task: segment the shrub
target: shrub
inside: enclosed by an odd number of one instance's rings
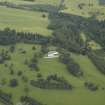
[[[15,87],[18,86],[18,82],[17,79],[11,79],[10,81],[10,85],[11,87]]]

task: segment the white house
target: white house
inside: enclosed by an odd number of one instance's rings
[[[59,57],[59,52],[55,51],[49,51],[46,57],[43,58],[54,58]]]

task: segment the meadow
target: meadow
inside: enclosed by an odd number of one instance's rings
[[[17,31],[21,31],[28,32],[37,33],[48,36],[51,35],[51,30],[48,30],[47,27],[49,23],[47,15],[47,13],[37,12],[26,11],[22,10],[14,9],[3,7],[1,5],[0,10],[0,28],[3,29],[9,27],[12,29],[16,29]],[[46,16],[46,18],[43,18],[42,15],[45,14]]]
[[[13,67],[14,73],[15,74],[11,75],[9,70],[8,69],[4,64],[0,65],[0,74],[1,74],[0,78],[2,82],[3,78],[6,82],[6,85],[2,86],[4,87],[1,87],[2,90],[13,95],[13,97],[12,99],[14,103],[18,103],[21,95],[25,95],[26,94],[24,90],[25,86],[29,88],[29,92],[28,95],[32,97],[35,97],[35,99],[39,100],[39,101],[48,105],[56,105],[60,104],[61,105],[71,105],[69,104],[76,105],[99,105],[101,102],[101,105],[104,105],[105,102],[104,97],[105,97],[104,90],[101,89],[104,87],[105,87],[105,76],[99,72],[89,59],[88,57],[75,54],[72,54],[72,56],[75,60],[75,61],[79,63],[84,73],[84,77],[78,79],[70,74],[68,72],[66,69],[65,65],[64,65],[60,63],[59,62],[57,58],[49,59],[42,58],[40,59],[38,64],[40,68],[40,71],[32,71],[23,64],[25,59],[30,59],[34,53],[38,52],[40,51],[40,47],[41,46],[37,45],[18,44],[16,46],[15,52],[11,54],[11,60],[6,62],[6,63],[8,66],[12,64],[14,65]],[[38,73],[41,73],[44,78],[51,74],[56,74],[62,77],[63,77],[71,83],[74,87],[74,89],[69,91],[70,90],[46,90],[40,89],[30,86],[29,82],[28,84],[23,82],[21,77],[17,76],[18,71],[20,71],[20,70],[24,73],[22,74],[28,78],[28,81],[36,78]],[[84,87],[84,82],[86,81],[90,81],[95,83],[99,85],[99,90],[95,92],[92,92]],[[9,80],[13,78],[15,78],[18,80],[19,84],[16,88],[11,88],[8,83],[9,83]],[[8,45],[5,49],[2,45],[0,48],[1,49],[8,50],[9,52],[9,47]],[[22,54],[19,49],[24,49],[26,52],[26,54]],[[34,45],[36,48],[35,52],[34,50],[33,52],[32,48]]]
[[[100,72],[92,62],[87,55],[82,55],[74,53],[70,53],[72,58],[79,64],[84,74],[84,76],[79,78],[75,77],[67,71],[67,69],[65,65],[61,63],[60,63],[58,58],[49,59],[45,59],[44,56],[38,59],[38,66],[40,70],[38,71],[33,71],[28,68],[24,63],[25,59],[30,60],[34,54],[39,54],[41,51],[41,47],[40,45],[32,44],[18,43],[15,45],[15,49],[13,53],[10,52],[10,49],[11,45],[5,46],[0,45],[0,52],[5,51],[9,51],[9,55],[11,56],[11,60],[7,61],[3,64],[0,64],[0,83],[1,85],[4,80],[5,82],[4,86],[0,86],[0,90],[12,94],[12,100],[14,104],[15,105],[20,102],[20,96],[29,94],[28,95],[36,99],[46,105],[105,105],[105,88],[105,79],[105,75]],[[8,27],[17,31],[22,32],[20,31],[27,32],[38,33],[42,35],[49,36],[51,36],[53,31],[48,29],[48,25],[50,24],[50,19],[48,18],[49,14],[46,12],[32,11],[13,8],[9,8],[4,6],[0,6],[0,30],[4,30],[3,29]],[[87,0],[65,0],[66,9],[62,10],[62,12],[73,14],[87,18],[90,17],[89,11],[97,13],[96,12],[98,11],[104,13],[104,15],[100,15],[96,18],[100,19],[105,19],[105,7],[103,6],[99,6],[98,1],[99,0],[91,0],[93,1]],[[53,74],[57,74],[58,76],[63,77],[73,85],[73,90],[56,90],[42,89],[34,87],[32,87],[29,83],[29,81],[33,79],[37,79],[37,76],[39,73],[42,74],[43,78],[45,78],[49,75]],[[35,4],[44,4],[59,5],[59,0],[35,0],[35,2],[31,2],[19,0],[4,0],[6,1],[17,4],[26,4],[30,5]],[[87,81],[90,81],[94,83],[100,87],[97,91],[91,91],[85,88],[83,84]],[[77,5],[79,4],[77,3],[85,3],[87,4],[91,2],[94,2],[94,6],[90,7],[86,6],[83,10],[78,9]],[[13,88],[12,89],[9,85],[9,81],[14,78],[18,80],[19,85],[17,87]],[[23,74],[23,76],[27,77],[28,81],[27,83],[22,80],[22,76],[18,76],[17,74],[20,70]],[[13,69],[14,73],[11,75],[10,71],[8,68],[12,63],[13,65]],[[28,94],[25,90],[26,86],[29,90]],[[21,50],[27,52],[22,54]],[[45,17],[43,19],[43,15],[44,13]],[[35,49],[33,51],[33,47],[34,45]],[[1,3],[3,1],[1,0],[0,0]],[[84,40],[86,40],[85,38],[84,36]]]

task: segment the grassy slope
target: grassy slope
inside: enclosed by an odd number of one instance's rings
[[[81,16],[86,17],[90,17],[90,11],[91,13],[95,13],[99,12],[103,14],[102,16],[101,14],[97,16],[97,19],[101,20],[105,19],[105,6],[103,6],[99,5],[99,4],[98,0],[65,0],[66,10],[65,8],[64,12],[70,13]],[[78,7],[78,3],[79,5],[80,3],[84,3],[86,5],[82,8],[84,9],[79,9]],[[88,6],[89,2],[91,4],[93,4],[93,6]]]
[[[42,14],[44,13],[40,12],[34,12],[21,10],[8,8],[4,7],[0,7],[0,28],[2,29],[6,27],[8,27],[16,29],[18,31],[22,31],[37,32],[41,34],[47,35],[51,35],[51,30],[48,30],[47,27],[49,23],[48,17],[44,18],[42,18]],[[91,0],[84,0],[86,1],[82,0],[81,1],[79,0],[65,0],[65,3],[66,9],[61,12],[65,12],[81,16],[88,17],[90,16],[90,12],[94,13],[99,12],[103,14],[103,15],[100,14],[96,17],[99,19],[105,19],[105,7],[103,6],[99,6],[98,4],[98,0],[94,0],[90,1]],[[17,4],[46,4],[59,5],[60,0],[56,1],[58,0],[47,0],[45,1],[41,0],[37,0],[34,2],[28,2],[20,0],[4,0],[7,1]],[[78,8],[78,4],[80,4],[81,3],[85,3],[86,5],[82,10]],[[94,5],[91,7],[88,6],[89,3],[93,3]],[[3,1],[1,0],[0,0],[1,3]],[[46,15],[48,14],[46,13],[45,13]]]
[[[65,66],[58,62],[58,59],[43,59],[43,58],[39,60],[40,73],[45,77],[50,74],[55,74],[56,72],[59,76],[63,76],[76,88],[72,91],[49,90],[45,90],[31,87],[30,85],[26,85],[26,84],[22,82],[21,78],[17,76],[17,71],[22,70],[29,80],[36,78],[36,76],[37,72],[33,71],[31,71],[25,66],[23,64],[25,58],[29,59],[37,50],[38,53],[40,46],[36,46],[36,51],[31,50],[33,45],[21,44],[17,44],[15,53],[12,54],[12,60],[6,63],[9,63],[7,64],[13,63],[14,65],[15,75],[13,76],[10,75],[8,69],[9,68],[5,68],[4,65],[0,65],[0,72],[1,76],[0,79],[4,78],[8,81],[7,82],[12,78],[17,78],[19,82],[19,86],[13,89],[8,86],[8,84],[3,87],[3,89],[5,92],[9,92],[13,94],[13,100],[15,103],[18,102],[21,95],[25,94],[23,90],[24,90],[24,86],[28,86],[30,89],[30,90],[29,94],[42,102],[47,104],[48,105],[71,105],[69,104],[78,105],[101,105],[99,104],[104,105],[105,102],[104,97],[105,97],[104,90],[101,89],[102,87],[105,87],[104,83],[105,79],[105,77],[101,74],[100,73],[87,57],[78,55],[72,54],[72,56],[80,65],[85,74],[85,76],[84,77],[79,79],[74,77],[68,73],[65,67]],[[83,83],[86,81],[91,81],[99,85],[100,85],[100,89],[101,90],[99,90],[95,92],[91,92],[88,90],[84,88]],[[28,52],[25,55],[20,53],[19,54],[19,49],[21,49],[22,48]],[[0,49],[5,48],[1,46]],[[7,48],[4,49],[8,49],[8,46]]]
[[[105,98],[104,90],[101,90],[102,87],[105,87],[105,76],[101,74],[88,58],[89,57],[78,55],[72,54],[72,56],[75,60],[76,62],[80,64],[82,70],[84,71],[85,75],[82,79],[78,79],[69,74],[66,70],[65,66],[59,63],[57,59],[48,60],[46,59],[42,59],[39,61],[40,71],[43,75],[44,76],[48,76],[46,75],[56,73],[60,76],[64,76],[68,81],[76,87],[73,91],[63,91],[47,90],[43,90],[35,88],[29,86],[30,90],[29,94],[37,99],[43,103],[45,103],[48,105],[104,105],[105,103],[104,96]],[[6,8],[4,7],[0,7],[0,28],[4,29],[2,28],[9,26],[12,28],[15,28],[20,31],[20,30],[36,32],[36,31],[42,34],[49,35],[50,31],[46,28],[48,24],[48,19],[42,19],[41,17],[42,13],[36,12],[25,11],[13,9]],[[33,55],[34,51],[32,51],[32,46],[34,45],[18,44],[16,47],[16,53],[13,54],[12,57],[13,58],[11,62],[15,64],[14,70],[17,72],[17,71],[21,69],[28,77],[30,79],[35,78],[37,73],[29,71],[29,69],[22,64],[24,59],[28,57],[29,58]],[[100,11],[103,7],[100,9],[96,2],[95,1],[95,6],[91,8],[85,8],[85,14],[83,15],[82,12],[84,11],[79,10],[76,6],[78,2],[84,2],[84,0],[66,0],[66,6],[69,8],[63,11],[69,13],[70,13],[87,17],[89,16],[88,13],[90,11],[95,11],[97,7]],[[18,102],[20,96],[24,94],[23,89],[26,84],[25,84],[16,75],[14,77],[18,79],[20,84],[19,87],[12,89],[7,86],[9,85],[6,85],[3,89],[3,90],[8,92],[12,92],[13,96],[13,100],[15,103]],[[84,81],[90,81],[95,82],[95,83],[100,85],[100,90],[95,92],[91,92],[86,89],[85,89],[83,85]],[[8,80],[13,77],[10,76],[8,69],[7,69],[2,65],[0,65],[0,79],[5,78]],[[36,0],[35,4],[36,3],[45,3],[54,4],[54,5],[58,3],[58,1],[54,0]],[[20,54],[18,50],[19,48],[23,48],[27,50],[27,54],[25,55]],[[7,0],[19,4],[24,3],[28,3],[29,5],[29,2],[22,2],[19,0]],[[85,0],[85,4],[86,3],[90,0]],[[4,48],[1,45],[0,49]],[[10,22],[14,20],[16,22]],[[35,23],[32,22],[35,21]],[[39,50],[39,45],[38,48]]]
[[[13,29],[16,29],[18,31],[35,32],[40,33],[40,34],[45,35],[50,35],[51,33],[51,31],[47,29],[47,27],[49,23],[48,18],[46,18],[48,17],[44,18],[42,16],[43,13],[39,12],[34,12],[21,10],[8,8],[4,7],[0,7],[0,29],[4,29],[5,27],[9,27]],[[44,13],[45,14],[46,14],[47,17],[47,14],[45,13]]]

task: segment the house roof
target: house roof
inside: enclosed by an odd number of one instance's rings
[[[58,54],[58,52],[56,51],[49,51],[48,54]]]

